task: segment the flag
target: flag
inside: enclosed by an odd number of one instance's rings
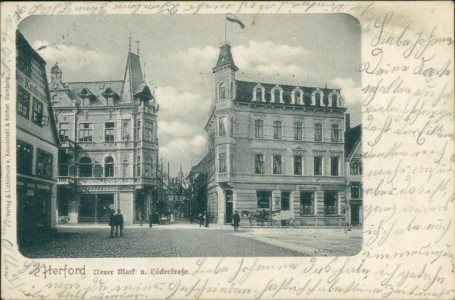
[[[227,14],[226,15],[226,19],[231,22],[235,22],[235,23],[239,24],[239,25],[243,30],[245,27],[245,25],[234,15],[229,13]]]

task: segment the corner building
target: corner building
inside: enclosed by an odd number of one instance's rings
[[[126,225],[137,222],[140,211],[146,216],[156,205],[156,169],[158,158],[157,119],[157,105],[150,89],[145,83],[139,56],[129,51],[123,79],[107,81],[62,82],[62,71],[56,63],[51,70],[51,79],[50,88],[52,103],[55,112],[60,140],[62,144],[59,157],[58,196],[58,214],[60,223],[107,223],[110,209],[121,209]]]
[[[301,85],[297,86],[268,82],[245,81],[236,79],[237,68],[232,57],[230,44],[221,45],[219,56],[213,71],[215,78],[215,96],[209,118],[205,128],[208,135],[208,157],[213,157],[212,164],[214,172],[208,186],[208,199],[207,204],[211,221],[221,224],[230,223],[234,210],[241,211],[245,210],[254,212],[259,210],[278,211],[294,216],[297,225],[336,226],[345,225],[346,192],[344,170],[344,121],[346,108],[342,107],[342,101],[339,89],[318,88]]]

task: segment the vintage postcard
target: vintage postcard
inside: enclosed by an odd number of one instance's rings
[[[167,2],[4,2],[1,12],[1,83],[2,299],[451,299],[455,298],[454,198],[454,15],[452,2],[253,2]]]

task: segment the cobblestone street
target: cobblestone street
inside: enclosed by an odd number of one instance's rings
[[[218,257],[230,256],[237,257],[260,256],[342,256],[355,255],[360,251],[362,239],[362,232],[359,228],[347,231],[343,228],[242,228],[236,233],[231,226],[218,226],[214,225],[208,228],[200,227],[196,224],[185,224],[155,225],[151,228],[135,224],[124,228],[124,237],[109,238],[109,226],[97,225],[83,225],[58,227],[58,233],[47,239],[28,246],[22,247],[21,251],[24,256],[32,258],[58,258],[65,257],[69,258],[86,257],[201,257],[205,256]]]

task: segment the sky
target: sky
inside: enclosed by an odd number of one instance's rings
[[[67,82],[84,81],[122,80],[125,69],[130,31],[132,38],[132,52],[136,54],[139,40],[139,53],[148,84],[152,87],[160,109],[158,113],[158,133],[160,157],[165,165],[170,162],[171,176],[176,176],[181,165],[185,174],[189,172],[191,165],[197,164],[207,151],[207,140],[204,128],[215,93],[214,76],[211,69],[215,65],[220,47],[225,41],[225,14],[212,14],[208,15],[171,15],[57,16],[31,16],[22,21],[18,28],[32,46],[47,62],[48,78],[50,69],[57,61],[63,73],[63,80]],[[360,26],[356,19],[346,14],[240,14],[236,16],[246,25],[244,29],[232,22],[226,22],[226,41],[232,45],[233,58],[238,68],[237,77],[253,81],[294,82],[300,85],[341,88],[344,104],[351,116],[351,127],[360,123],[361,97],[360,93],[361,77],[358,71],[361,61],[361,41]]]

